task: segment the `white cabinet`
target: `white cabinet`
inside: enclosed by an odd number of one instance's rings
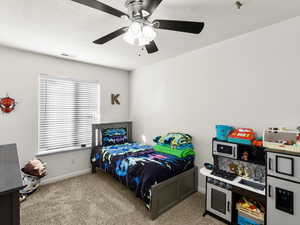
[[[275,176],[276,177],[290,180],[300,182],[300,157],[288,154],[283,154],[272,152],[268,152],[267,155],[267,175]]]
[[[267,221],[268,225],[300,225],[300,154],[290,153],[288,151],[280,153],[278,152],[273,152],[271,149],[271,152],[267,152],[267,217]]]
[[[300,225],[300,184],[291,182],[276,178],[272,177],[268,177],[267,180],[268,185],[267,202],[267,221],[268,225]]]

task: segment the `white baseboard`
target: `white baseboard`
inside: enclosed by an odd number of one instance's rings
[[[91,168],[88,168],[83,170],[72,172],[73,173],[64,174],[60,176],[58,176],[51,178],[46,179],[42,179],[41,184],[42,185],[51,184],[49,183],[54,183],[70,178],[86,174],[91,173]]]

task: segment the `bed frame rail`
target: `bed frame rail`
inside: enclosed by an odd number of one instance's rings
[[[198,190],[198,167],[195,167],[178,175],[160,183],[155,185],[152,185],[151,190],[151,197],[152,201],[151,210],[151,219],[154,220],[166,211],[186,198]]]

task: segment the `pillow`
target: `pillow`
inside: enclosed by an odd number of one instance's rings
[[[102,142],[103,146],[118,145],[123,144],[128,142],[127,132],[126,128],[109,128],[103,130]]]
[[[179,133],[169,133],[165,136],[159,136],[154,138],[153,141],[160,145],[168,145],[174,147],[190,144],[192,143],[192,138],[189,134]]]

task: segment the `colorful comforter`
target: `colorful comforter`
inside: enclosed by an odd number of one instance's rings
[[[136,196],[141,198],[145,201],[147,209],[151,209],[151,187],[152,185],[163,181],[179,174],[193,167],[194,165],[194,156],[192,155],[182,158],[170,155],[165,153],[155,152],[151,146],[134,143],[127,143],[123,145],[107,146],[99,149],[95,156],[94,160],[97,167],[101,168],[127,186],[136,193]]]

